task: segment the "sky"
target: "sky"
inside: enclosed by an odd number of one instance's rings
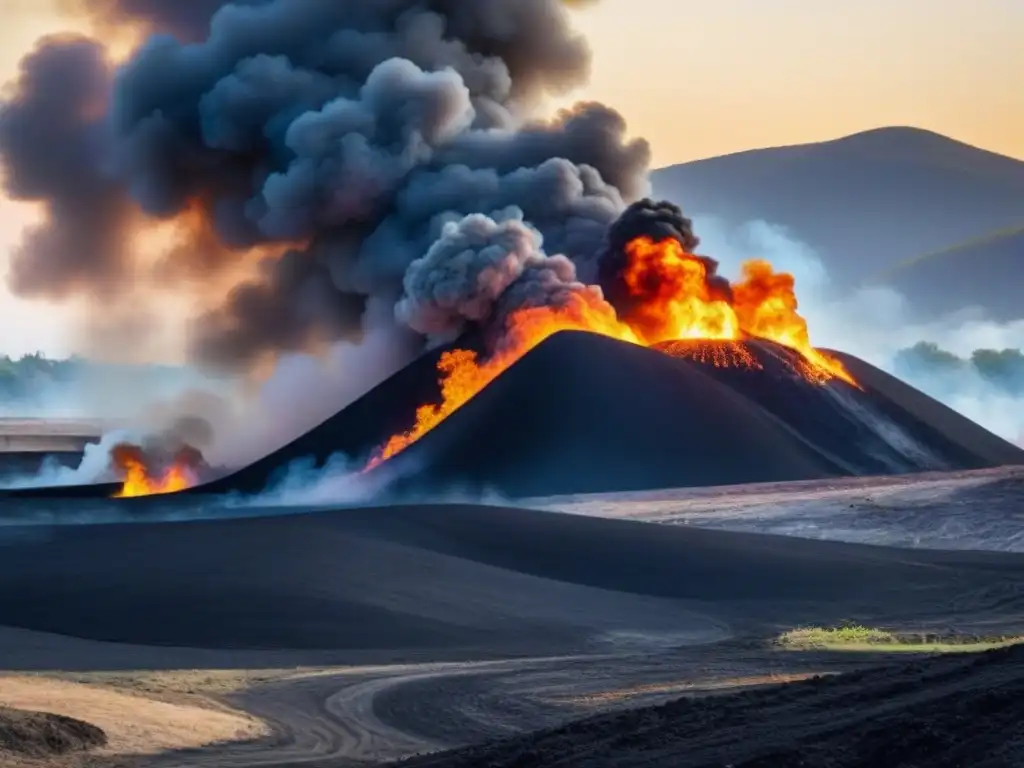
[[[604,0],[578,14],[578,28],[588,37],[594,54],[592,84],[577,96],[611,104],[626,116],[633,134],[648,138],[659,166],[753,148],[824,140],[879,126],[908,125],[927,128],[993,151],[1024,159],[1024,0]],[[67,354],[73,341],[67,332],[71,320],[66,310],[14,300],[0,285],[0,354],[21,354],[38,348],[52,354]],[[0,80],[7,82],[15,75],[18,60],[41,35],[70,28],[55,10],[55,0],[4,0],[0,33]],[[33,211],[0,198],[0,272]]]

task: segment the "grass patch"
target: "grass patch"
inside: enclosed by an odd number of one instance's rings
[[[895,633],[882,629],[853,624],[834,627],[802,627],[786,631],[775,639],[774,645],[780,649],[797,651],[830,650],[838,651],[931,653],[975,652],[1012,645],[1024,642],[1024,637],[943,636],[923,633],[919,634]]]

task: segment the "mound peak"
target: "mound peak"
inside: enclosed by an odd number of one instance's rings
[[[951,468],[972,468],[1001,463],[954,440],[955,429],[940,430],[872,388],[860,390],[840,382],[819,385],[798,374],[802,360],[791,350],[765,341],[680,343],[647,348],[584,332],[566,330],[549,337],[404,453],[420,471],[407,481],[409,488],[444,488],[446,484],[494,489],[510,496],[524,496],[815,479],[844,475],[883,474]],[[1024,459],[1024,454],[1008,444],[1005,455]]]

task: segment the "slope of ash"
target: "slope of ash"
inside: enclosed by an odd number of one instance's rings
[[[994,610],[1018,613],[1024,600],[1007,589],[1024,575],[1024,557],[1004,553],[914,551],[641,523],[514,508],[446,504],[379,507],[260,518],[52,527],[46,537],[26,537],[6,545],[0,563],[0,614],[5,625],[106,641],[191,648],[353,650],[384,656],[413,651],[466,658],[492,654],[574,652],[604,633],[622,630],[720,638],[723,625],[760,633],[808,621],[833,622],[866,612],[879,620],[928,621],[961,605],[960,618],[972,622]]]
[[[930,398],[914,390],[897,403],[880,389],[857,389],[842,382],[814,383],[794,372],[800,358],[787,349],[764,342],[702,342],[706,347],[740,349],[747,362],[720,363],[679,353],[672,355],[588,333],[562,332],[548,338],[443,423],[406,450],[422,471],[400,483],[412,490],[442,489],[447,485],[497,491],[513,497],[816,479],[837,476],[886,474],[937,469],[968,469],[1024,462],[1024,452],[992,435],[985,450],[976,444],[980,427],[949,411],[934,425],[927,417]]]
[[[1019,447],[996,435],[935,399],[923,393],[892,375],[858,358],[842,352],[828,351],[842,362],[865,388],[879,397],[879,406],[884,409],[893,408],[903,410],[976,456],[988,466],[1021,464],[1024,460],[1024,451]]]
[[[442,490],[447,486],[495,491],[512,496],[535,496],[570,493],[813,479],[846,474],[845,470],[764,409],[696,368],[653,350],[590,333],[559,332],[536,347],[460,409],[404,452],[409,460],[422,470],[399,484],[410,490]]]
[[[656,344],[658,350],[693,363],[720,382],[754,400],[854,475],[882,475],[925,470],[974,469],[1024,461],[1024,452],[929,397],[859,359],[830,350],[827,354],[841,361],[858,382],[855,387],[836,380],[824,386],[810,386],[799,374],[807,365],[792,349],[764,340],[752,339],[744,341],[692,340]]]

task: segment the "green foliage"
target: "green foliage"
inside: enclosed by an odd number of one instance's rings
[[[894,653],[902,652],[915,653],[942,653],[973,652],[1020,644],[1024,638],[1014,636],[986,637],[965,637],[951,636],[943,637],[927,634],[899,634],[885,630],[849,623],[834,627],[800,627],[783,632],[773,642],[778,649],[794,651],[848,651]]]

